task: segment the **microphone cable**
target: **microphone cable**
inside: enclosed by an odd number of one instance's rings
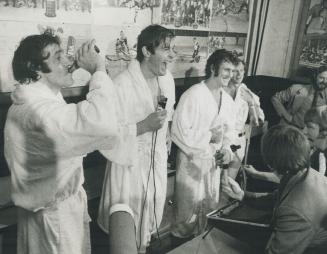
[[[161,246],[161,239],[159,234],[159,230],[157,217],[156,210],[156,196],[157,190],[156,186],[155,171],[155,154],[157,138],[157,132],[159,131],[155,131],[154,140],[153,150],[152,163],[153,178],[154,190],[154,194],[153,198],[154,204],[154,215],[156,230],[157,236],[160,244]]]
[[[153,199],[154,203],[153,207],[154,211],[154,217],[156,229],[156,231],[159,241],[159,242],[161,246],[161,241],[159,233],[159,229],[158,224],[156,210],[156,196],[157,190],[156,190],[155,169],[155,154],[157,138],[158,130],[157,130],[153,132],[152,133],[151,144],[150,165],[147,178],[147,181],[144,200],[142,206],[141,212],[140,227],[140,234],[139,239],[140,245],[139,243],[138,249],[140,249],[142,236],[142,230],[141,232],[142,227],[145,205],[147,198],[148,191],[149,187],[149,183],[151,172],[152,171],[153,176],[154,194]],[[165,108],[168,99],[165,96],[161,95],[159,97],[158,104],[158,108],[166,109]],[[158,80],[157,81],[159,84]]]
[[[143,202],[141,211],[140,226],[139,244],[138,249],[139,250],[141,245],[142,233],[142,228],[144,213],[145,206],[147,198],[148,191],[149,185],[150,176],[152,167],[153,165],[152,166],[153,161],[152,157],[154,157],[153,154],[153,146],[154,136],[155,132],[152,132],[151,146],[150,163],[149,169],[147,177],[147,182],[145,192],[145,196]]]

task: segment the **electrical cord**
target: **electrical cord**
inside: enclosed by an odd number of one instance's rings
[[[157,138],[158,131],[157,130],[153,132],[152,131],[151,148],[150,161],[150,165],[148,174],[147,178],[146,191],[143,203],[141,212],[140,227],[140,235],[139,239],[140,244],[137,249],[140,249],[142,236],[142,230],[141,232],[143,222],[145,203],[146,203],[149,186],[149,182],[151,173],[152,170],[153,177],[154,193],[153,199],[154,205],[153,204],[154,213],[154,217],[156,229],[156,231],[159,241],[159,242],[161,246],[161,241],[159,233],[157,217],[156,210],[156,195],[157,191],[156,189],[155,168],[155,154]],[[165,109],[166,105],[168,99],[163,95],[159,95],[158,98],[158,108],[156,109]],[[159,90],[159,94],[161,94],[158,77],[157,76],[157,81]]]
[[[153,199],[154,203],[154,216],[156,228],[156,231],[160,245],[161,245],[161,239],[159,233],[158,223],[156,211],[156,186],[155,173],[155,169],[154,164],[155,166],[154,158],[156,146],[157,137],[157,133],[158,131],[155,132],[154,142],[153,155],[152,159],[153,159],[152,165],[153,175],[154,191],[154,195]]]
[[[149,183],[151,172],[152,170],[153,177],[154,191],[154,195],[153,199],[154,203],[154,216],[156,228],[156,232],[160,243],[161,245],[161,239],[159,235],[159,231],[157,218],[156,209],[156,189],[155,170],[155,152],[157,137],[157,131],[156,131],[152,133],[151,149],[150,160],[150,165],[147,178],[147,182],[146,187],[144,200],[142,206],[140,224],[140,232],[138,249],[140,249],[142,236],[142,230],[141,232],[142,226],[145,206],[149,187]]]
[[[153,148],[154,132],[152,134],[151,148],[150,163],[147,179],[147,183],[146,185],[145,196],[143,202],[141,211],[140,228],[139,244],[138,249],[140,249],[142,234],[142,230],[141,232],[143,220],[144,214],[145,203],[146,203],[148,191],[150,177],[153,160],[152,158],[153,156]]]

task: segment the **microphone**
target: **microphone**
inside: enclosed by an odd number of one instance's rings
[[[74,60],[73,64],[68,67],[68,72],[71,73],[75,71],[75,70],[79,68],[79,66],[76,60]],[[99,48],[95,45],[94,44],[94,49],[97,53],[101,53],[100,52]]]
[[[158,96],[158,109],[165,109],[167,102],[168,98],[163,95],[159,95],[161,96]]]
[[[241,145],[231,145],[230,147],[233,153],[234,151],[234,154],[237,150],[241,148]]]

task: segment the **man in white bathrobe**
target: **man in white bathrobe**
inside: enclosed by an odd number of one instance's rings
[[[168,123],[171,119],[175,100],[175,90],[173,77],[167,69],[167,65],[172,59],[172,43],[173,35],[171,31],[158,25],[151,25],[144,29],[138,37],[136,59],[131,62],[126,70],[119,75],[114,81],[118,96],[120,121],[122,125],[136,126],[135,131],[137,135],[134,145],[129,147],[130,152],[126,152],[123,141],[111,151],[102,151],[109,160],[107,167],[100,204],[98,222],[100,226],[105,232],[109,232],[110,253],[145,253],[151,238],[151,234],[155,233],[161,222],[166,196],[167,174],[167,152],[166,139],[168,127]],[[165,107],[158,108],[159,100],[164,96],[168,99]],[[135,246],[133,252],[130,248],[132,242]],[[118,235],[124,235],[124,239]],[[121,231],[124,226],[125,230]]]
[[[233,155],[230,147],[234,142],[235,137],[234,126],[235,113],[234,112],[232,99],[225,91],[223,87],[227,86],[233,74],[235,57],[229,52],[224,49],[216,50],[208,59],[206,66],[206,80],[189,88],[182,96],[178,104],[173,118],[172,131],[172,140],[178,147],[176,167],[177,172],[176,176],[175,195],[175,222],[173,230],[173,235],[180,238],[186,238],[191,236],[200,234],[205,230],[207,213],[217,208],[219,200],[219,192],[221,168],[215,162],[215,155],[218,150],[223,157],[221,164],[227,165],[231,160]]]
[[[72,75],[68,70],[71,65],[60,46],[59,38],[47,33],[39,35],[29,36],[22,40],[15,52],[12,64],[15,79],[19,82],[11,97],[13,103],[8,112],[4,133],[5,141],[4,147],[6,160],[11,171],[12,199],[18,209],[18,227],[17,254],[90,254],[89,217],[87,210],[87,200],[85,191],[82,186],[84,179],[82,161],[86,154],[97,149],[110,149],[116,142],[118,135],[117,119],[113,101],[114,91],[112,82],[106,74],[104,60],[94,51],[94,41],[84,43],[77,53],[77,63],[92,75],[86,100],[82,101],[77,104],[66,104],[60,91],[62,87],[72,86],[73,82]]]
[[[241,146],[236,152],[237,156],[235,156],[233,161],[229,164],[229,176],[235,179],[240,167],[245,154],[246,142],[246,128],[250,128],[250,126],[258,126],[263,124],[264,120],[264,115],[263,111],[260,107],[260,102],[259,97],[255,94],[242,82],[244,77],[245,69],[245,63],[241,59],[237,58],[233,75],[227,87],[225,87],[225,91],[230,94],[234,102],[236,115],[235,116],[236,121],[235,122],[236,139],[234,145]],[[250,120],[249,125],[245,126],[249,117]]]

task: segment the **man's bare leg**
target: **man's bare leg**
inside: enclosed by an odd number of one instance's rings
[[[135,231],[134,221],[132,217],[129,213],[125,212],[114,212],[110,217],[109,230],[109,234],[110,254],[137,254],[136,240]]]

